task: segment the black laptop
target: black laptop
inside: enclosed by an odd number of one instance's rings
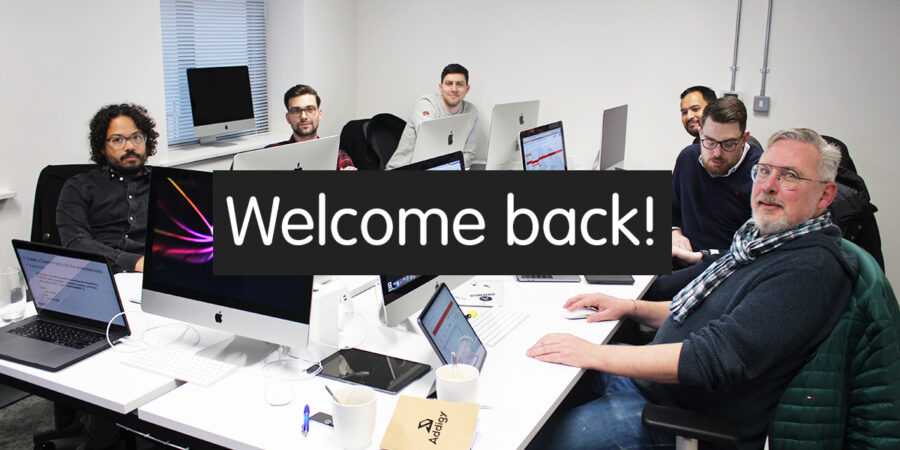
[[[36,315],[0,328],[0,358],[51,371],[57,371],[110,347],[106,339],[107,324],[124,310],[111,271],[103,256],[45,244],[14,240],[12,244],[37,311]],[[109,327],[109,337],[112,343],[129,334],[129,328],[124,315],[118,315]]]

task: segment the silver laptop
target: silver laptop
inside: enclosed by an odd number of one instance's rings
[[[580,282],[582,278],[578,275],[516,275],[517,281],[522,282]]]
[[[413,152],[411,163],[417,162],[454,152],[463,150],[470,131],[473,118],[472,113],[466,113],[443,118],[424,121],[419,127]]]
[[[519,132],[536,127],[540,104],[539,100],[530,101],[502,104],[498,104],[493,107],[490,129],[488,152],[485,166],[485,170],[522,170],[522,163],[519,146]]]
[[[321,138],[236,154],[233,159],[232,170],[335,170],[337,166],[339,142],[339,136]]]
[[[626,132],[628,105],[623,105],[615,108],[606,109],[603,114],[602,135],[601,147],[593,165],[593,170],[611,170],[624,168]]]
[[[520,132],[521,157],[524,171],[543,170],[567,170],[567,163],[562,122],[559,121]]]
[[[50,245],[14,240],[13,246],[28,288],[33,296],[36,315],[0,328],[0,358],[51,371],[57,371],[103,350],[109,347],[105,334],[109,321],[109,339],[114,342],[129,334],[129,328],[124,315],[119,315],[123,309],[111,271],[103,256]]]

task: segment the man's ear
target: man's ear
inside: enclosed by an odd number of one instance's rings
[[[829,206],[833,201],[836,196],[837,190],[837,186],[835,182],[829,182],[824,185],[823,192],[818,201],[817,205],[818,209],[823,210]]]

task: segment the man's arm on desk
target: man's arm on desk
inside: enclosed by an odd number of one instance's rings
[[[610,345],[595,344],[568,334],[555,333],[546,335],[527,351],[526,355],[541,361],[562,364],[605,372],[616,375],[662,383],[678,383],[678,366],[682,343],[638,346]]]
[[[571,311],[583,307],[595,307],[599,311],[588,316],[586,321],[591,322],[617,320],[626,317],[631,317],[641,324],[654,328],[659,328],[665,320],[669,314],[669,302],[661,301],[649,301],[626,299],[619,298],[600,293],[578,294],[567,300],[563,307]]]

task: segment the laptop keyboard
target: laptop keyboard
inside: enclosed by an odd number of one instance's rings
[[[80,349],[105,339],[103,334],[87,331],[77,328],[46,321],[38,320],[11,330],[9,332],[22,336],[40,340],[75,349]]]
[[[522,310],[512,307],[494,307],[480,313],[476,316],[469,320],[471,325],[481,341],[486,345],[491,346],[495,346],[507,335],[528,317],[528,313]]]

